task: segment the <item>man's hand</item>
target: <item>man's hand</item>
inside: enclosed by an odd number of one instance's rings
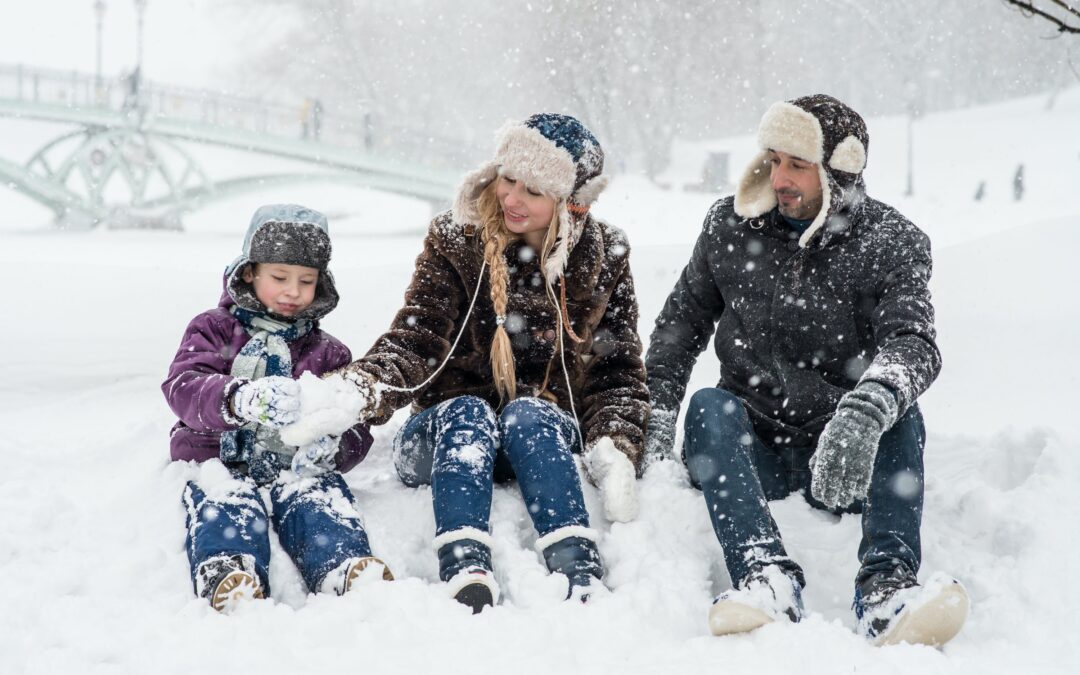
[[[646,465],[661,459],[673,458],[678,412],[654,408],[650,415],[645,443],[645,457]]]
[[[819,439],[816,451],[810,461],[812,476],[811,495],[829,508],[841,508],[866,497],[881,436],[895,423],[898,413],[897,398],[891,389],[876,382],[864,382],[842,397],[833,418],[829,421]]]

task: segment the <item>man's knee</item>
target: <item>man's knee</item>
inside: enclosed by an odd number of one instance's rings
[[[688,442],[692,439],[701,440],[702,436],[717,436],[733,430],[743,433],[752,433],[752,427],[745,406],[737,396],[725,390],[713,387],[697,391],[689,401],[684,422],[684,437],[687,441],[686,451],[697,451],[709,443]]]
[[[727,473],[735,453],[747,445],[746,440],[753,442],[753,431],[745,407],[739,398],[726,390],[710,387],[696,392],[689,401],[684,422],[684,436],[683,459],[687,466],[693,484],[698,487]]]

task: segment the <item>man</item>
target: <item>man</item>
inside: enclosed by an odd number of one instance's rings
[[[966,617],[968,601],[961,584],[943,575],[918,586],[925,432],[916,400],[937,376],[941,366],[928,287],[932,263],[928,238],[893,208],[866,196],[863,176],[869,137],[861,115],[830,96],[814,95],[772,105],[763,118],[757,135],[761,151],[750,164],[733,197],[721,199],[710,209],[690,260],[657,319],[646,361],[653,408],[647,449],[654,458],[671,452],[680,405],[695,361],[715,331],[715,350],[722,366],[719,384],[693,394],[686,412],[683,454],[693,484],[702,490],[734,587],[717,598],[708,617],[713,634],[744,632],[779,619],[797,621],[802,617],[803,570],[786,552],[767,502],[801,490],[811,505],[837,513],[862,512],[863,531],[854,603],[860,632],[879,644],[905,641],[940,645],[955,635]]]

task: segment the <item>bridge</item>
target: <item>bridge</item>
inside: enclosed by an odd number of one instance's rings
[[[0,157],[0,180],[52,210],[61,226],[86,228],[98,226],[180,228],[183,214],[213,201],[277,183],[337,181],[422,199],[437,208],[449,203],[463,167],[471,164],[472,149],[461,143],[390,125],[375,125],[370,115],[346,116],[327,114],[318,100],[305,100],[293,105],[214,92],[167,86],[141,80],[137,71],[122,78],[101,79],[88,74],[0,64],[0,117],[34,120],[70,125],[69,129],[44,145],[25,162]],[[212,179],[186,148],[189,143],[208,144],[310,164],[312,170]]]

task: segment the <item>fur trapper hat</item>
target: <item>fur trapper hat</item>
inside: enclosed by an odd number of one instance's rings
[[[548,280],[552,281],[563,274],[569,254],[580,235],[588,209],[608,183],[608,177],[603,175],[604,153],[595,136],[579,121],[571,116],[553,113],[540,113],[520,122],[509,123],[496,132],[497,150],[494,158],[465,177],[458,191],[453,207],[453,219],[460,224],[477,223],[480,217],[475,203],[480,194],[502,171],[524,182],[530,187],[556,200],[559,211],[559,230],[555,249],[548,258],[545,271]]]
[[[303,206],[292,204],[273,204],[260,207],[254,214],[245,236],[241,255],[230,264],[226,272],[226,287],[235,304],[252,311],[267,311],[257,298],[252,284],[243,280],[243,271],[247,265],[260,263],[297,265],[316,269],[320,272],[312,305],[292,318],[316,320],[326,315],[337,305],[339,298],[332,275],[328,268],[332,250],[327,219],[322,213]]]
[[[773,104],[764,115],[758,128],[758,144],[761,151],[751,162],[736,189],[734,208],[737,214],[746,218],[758,217],[772,210],[778,202],[771,184],[768,150],[780,151],[818,165],[823,194],[822,208],[800,238],[800,245],[804,247],[821,228],[829,217],[860,201],[866,193],[862,173],[866,165],[869,139],[866,124],[859,114],[842,102],[828,95],[818,94]]]

